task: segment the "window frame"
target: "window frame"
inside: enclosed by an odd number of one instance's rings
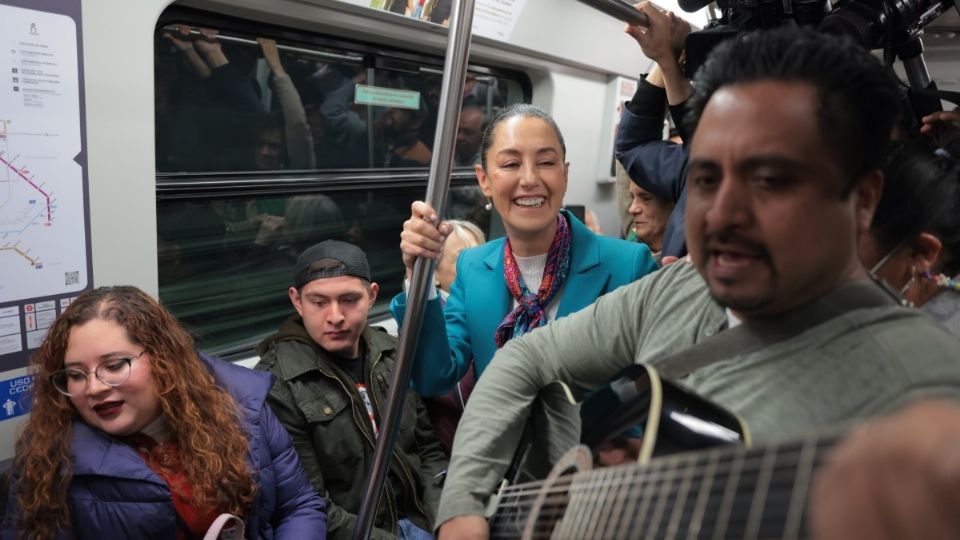
[[[430,167],[398,168],[318,169],[303,171],[157,172],[155,160],[155,204],[166,202],[198,202],[221,199],[320,193],[326,194],[360,190],[367,190],[383,193],[421,188],[426,190]],[[193,26],[214,28],[222,32],[268,37],[282,43],[334,48],[364,55],[364,66],[376,69],[403,70],[403,66],[416,66],[417,73],[422,73],[424,68],[432,72],[442,72],[444,58],[403,48],[285,27],[183,6],[170,6],[160,14],[154,29],[154,36],[166,26],[176,23],[187,23]],[[516,70],[469,63],[467,73],[506,78],[519,83],[524,103],[530,103],[532,96],[532,81],[526,73]],[[451,173],[450,188],[477,185],[473,166],[453,166]],[[257,343],[237,342],[235,346],[217,353],[222,357],[233,360],[249,357]],[[386,303],[379,304],[369,314],[371,323],[390,317]]]

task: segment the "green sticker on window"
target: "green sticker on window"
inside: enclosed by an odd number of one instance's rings
[[[420,92],[364,85],[356,85],[355,90],[355,103],[359,104],[380,106],[412,109],[416,110],[420,108]]]

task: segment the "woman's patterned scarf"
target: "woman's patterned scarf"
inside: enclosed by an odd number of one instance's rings
[[[563,285],[569,273],[571,238],[570,226],[562,214],[557,217],[557,232],[549,250],[542,280],[537,295],[531,292],[524,282],[513,254],[509,239],[505,241],[504,254],[505,277],[507,288],[519,305],[506,316],[497,329],[495,336],[498,349],[507,342],[547,323],[546,309]]]

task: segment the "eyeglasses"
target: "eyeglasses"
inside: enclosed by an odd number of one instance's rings
[[[904,307],[914,307],[912,302],[905,298],[904,295],[914,281],[913,277],[898,291],[889,284],[876,273],[906,244],[906,240],[902,241],[877,262],[873,267],[867,270],[868,277],[878,285],[882,290],[888,294],[900,305]]]
[[[125,383],[129,378],[131,371],[131,362],[141,357],[146,351],[145,350],[136,355],[113,358],[99,364],[93,372],[97,379],[108,386],[117,387]],[[77,396],[86,390],[90,372],[71,368],[56,370],[50,375],[50,379],[58,391],[69,397]]]

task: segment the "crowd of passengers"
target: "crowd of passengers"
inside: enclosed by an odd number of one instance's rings
[[[223,41],[216,30],[179,24],[163,29],[157,42],[155,107],[158,169],[160,173],[190,171],[263,171],[426,166],[430,163],[439,108],[441,77],[380,69],[373,73],[342,54],[332,54],[342,60],[307,56],[281,53],[274,39],[255,37],[258,55],[249,46]],[[473,165],[476,159],[480,136],[490,108],[504,107],[502,81],[490,77],[480,80],[472,72],[466,77],[455,159],[455,165]],[[354,101],[359,85],[375,85],[422,96],[417,105],[389,107],[369,106]]]
[[[846,40],[792,27],[741,35],[718,46],[690,83],[679,69],[687,23],[644,2],[649,28],[626,28],[655,65],[623,110],[617,141],[617,155],[631,182],[624,240],[594,233],[563,207],[569,168],[562,131],[548,114],[533,105],[511,105],[486,123],[474,160],[479,190],[503,219],[506,236],[490,241],[470,222],[440,219],[427,202],[415,202],[399,236],[408,279],[418,256],[437,260],[396,441],[371,538],[487,538],[489,504],[523,438],[531,444],[522,475],[542,479],[581,435],[581,415],[555,381],[586,395],[626,366],[640,363],[668,370],[683,351],[707,349],[728,331],[758,336],[699,364],[679,382],[743,417],[756,444],[868,421],[834,449],[811,483],[808,529],[815,538],[956,538],[960,532],[955,510],[960,500],[960,283],[960,167],[952,134],[960,129],[960,112],[939,112],[916,120],[895,79],[877,59]],[[32,413],[16,444],[16,455],[4,498],[0,538],[352,538],[397,356],[397,339],[366,320],[380,290],[363,249],[348,241],[316,238],[297,252],[287,292],[293,314],[259,346],[255,371],[198,353],[189,334],[164,306],[133,286],[102,287],[83,294],[57,319],[31,363],[35,377]],[[679,128],[681,141],[660,140],[666,110]],[[402,323],[408,300],[404,292],[392,299],[390,311]],[[608,537],[602,522],[586,536]]]
[[[318,47],[314,55],[287,52],[273,40],[261,37],[245,45],[211,30],[178,24],[160,30],[156,45],[155,112],[157,171],[162,174],[209,172],[272,175],[288,172],[341,174],[365,169],[427,167],[432,155],[440,94],[440,76],[385,69],[367,70],[341,53],[331,55]],[[320,238],[337,238],[359,245],[370,255],[395,251],[394,230],[399,217],[407,214],[410,199],[373,192],[331,198],[313,186],[313,191],[290,196],[227,197],[190,201],[168,201],[158,204],[158,259],[161,294],[188,327],[204,324],[210,313],[190,306],[197,288],[206,289],[211,297],[232,298],[252,290],[270,291],[287,283],[289,270],[299,253]],[[480,140],[491,111],[504,106],[505,80],[470,73],[465,82],[454,153],[456,166],[472,166],[479,161]],[[448,216],[472,221],[487,229],[490,216],[477,186],[452,189]],[[234,337],[267,321],[274,324],[285,305],[268,300],[267,294],[253,294],[235,306],[249,323],[232,331]],[[360,84],[394,89],[421,96],[415,108],[370,106],[354,102]],[[227,283],[219,277],[225,264],[235,268],[240,279]]]

